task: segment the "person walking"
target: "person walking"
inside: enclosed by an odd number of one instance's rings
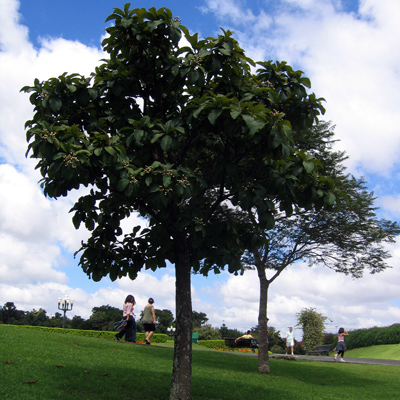
[[[156,326],[156,318],[153,303],[154,303],[154,299],[153,298],[149,298],[148,300],[148,304],[144,308],[142,320],[145,331],[145,341],[146,345],[150,345],[150,339],[153,335],[156,329],[155,324]]]
[[[289,326],[289,330],[286,334],[286,355],[288,355],[288,350],[290,346],[291,348],[291,355],[294,355],[294,335],[293,328]]]
[[[119,341],[125,334],[125,341],[130,342],[136,343],[136,323],[133,315],[134,305],[136,304],[135,299],[133,295],[128,295],[125,300],[123,307],[123,320],[127,320],[127,323],[121,331],[114,336]]]
[[[337,356],[340,355],[341,357],[340,362],[345,362],[344,357],[344,353],[346,349],[345,344],[344,338],[349,335],[344,329],[345,328],[341,327],[338,332],[338,342],[336,346],[336,351],[338,352],[334,355],[334,359],[335,361],[337,360]]]

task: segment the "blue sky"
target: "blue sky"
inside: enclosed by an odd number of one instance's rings
[[[67,295],[75,299],[73,314],[88,318],[93,307],[106,303],[119,308],[127,293],[133,293],[137,299],[139,313],[150,295],[156,299],[156,307],[174,310],[174,272],[172,266],[152,274],[144,270],[135,282],[125,279],[113,283],[106,279],[98,283],[91,282],[77,265],[78,261],[73,255],[88,232],[74,230],[68,212],[75,197],[51,201],[43,197],[37,183],[40,177],[34,169],[35,162],[24,157],[26,149],[24,122],[32,117],[32,111],[26,95],[19,93],[21,87],[32,83],[34,78],[42,80],[67,72],[76,72],[89,75],[103,56],[100,45],[106,26],[105,20],[115,7],[123,8],[125,1],[97,0],[2,0],[0,4],[0,193],[0,305],[12,300],[19,309],[45,308],[48,313],[55,313],[57,297]],[[400,220],[399,157],[400,151],[400,119],[399,108],[400,76],[397,69],[400,64],[400,28],[397,20],[400,10],[399,0],[251,0],[147,1],[131,1],[132,7],[168,7],[193,32],[198,32],[201,37],[218,35],[220,27],[234,31],[236,39],[253,60],[283,60],[303,71],[311,79],[313,92],[326,99],[326,119],[333,122],[340,147],[350,156],[346,166],[353,175],[366,177],[371,191],[375,193],[380,216],[394,220]],[[300,263],[284,272],[270,288],[269,315],[272,325],[283,331],[295,323],[295,314],[305,307],[314,307],[332,320],[328,329],[334,331],[339,324],[351,329],[400,322],[399,282],[400,246],[398,242],[390,248],[392,269],[375,276],[366,275],[363,279],[353,280],[318,266],[309,268]],[[228,326],[244,330],[257,324],[258,296],[258,280],[256,274],[248,272],[240,278],[223,273],[217,276],[193,277],[193,309],[207,313],[212,326],[220,326],[224,321]]]

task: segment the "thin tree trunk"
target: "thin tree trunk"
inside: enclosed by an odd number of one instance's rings
[[[191,388],[191,374],[192,352],[192,313],[191,290],[191,269],[190,260],[187,252],[184,247],[177,250],[176,255],[177,256],[175,265],[176,277],[176,331],[174,347],[174,354],[172,378],[170,394],[170,400],[190,400]]]
[[[259,314],[258,320],[259,338],[258,366],[258,372],[263,373],[270,374],[268,346],[268,328],[267,309],[268,293],[269,283],[267,279],[264,266],[260,258],[258,253],[254,254],[255,258],[255,263],[258,273],[260,284],[260,291]]]

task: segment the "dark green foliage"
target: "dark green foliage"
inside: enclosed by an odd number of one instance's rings
[[[167,334],[167,329],[172,325],[174,321],[174,317],[171,311],[166,309],[161,310],[159,309],[155,309],[155,313],[157,322],[158,323],[156,328],[158,333],[162,333]]]
[[[199,333],[199,340],[214,340],[221,339],[221,334],[219,329],[218,328],[214,328],[210,325],[209,324],[205,324],[199,328],[195,328],[194,331]]]
[[[304,346],[306,350],[311,351],[315,348],[315,346],[323,344],[323,334],[325,326],[326,317],[319,313],[313,308],[303,308],[297,315],[297,326],[301,327],[303,331],[303,338]]]
[[[301,342],[295,341],[294,352],[297,355],[303,355],[307,354],[307,350],[306,350],[305,346],[302,345]]]
[[[227,327],[225,323],[223,323],[220,329],[221,337],[223,338],[227,337],[232,338],[236,338],[245,333],[236,329],[231,329]]]
[[[87,320],[86,325],[87,329],[96,330],[100,330],[104,331],[109,330],[113,330],[115,321],[122,319],[122,310],[108,305],[104,305],[99,307],[95,307],[92,309],[92,313],[89,319]]]
[[[193,309],[192,316],[192,320],[193,328],[199,328],[208,321],[207,315],[206,314],[202,312],[198,312],[194,310]]]
[[[2,320],[4,324],[19,324],[24,319],[25,313],[26,312],[18,310],[13,302],[8,302],[6,303],[5,303],[1,310]]]
[[[271,351],[271,353],[276,354],[283,354],[285,353],[285,349],[284,348],[280,346],[275,344],[276,345],[274,345],[270,347],[269,346],[269,351]],[[296,354],[298,354],[297,352],[296,350]]]
[[[362,329],[351,331],[349,332],[349,336],[345,338],[345,342],[348,349],[367,347],[376,345],[393,344],[400,344],[400,324],[394,324],[387,327],[377,327],[366,329]],[[335,345],[337,342],[337,336],[336,338]]]

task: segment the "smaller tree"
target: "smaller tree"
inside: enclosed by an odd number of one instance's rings
[[[302,327],[303,333],[303,339],[305,348],[309,351],[315,348],[314,347],[323,343],[324,339],[323,335],[325,327],[325,322],[328,318],[319,313],[313,308],[303,308],[297,315],[297,326]]]
[[[235,338],[240,336],[245,332],[242,332],[237,329],[229,329],[225,323],[223,323],[219,330],[222,338],[228,337]]]
[[[92,310],[92,314],[87,322],[89,329],[96,330],[113,330],[115,321],[121,319],[122,315],[122,310],[116,308],[109,305],[103,305],[99,307],[94,307]]]
[[[192,314],[192,319],[193,329],[198,328],[207,323],[208,319],[206,314],[202,312],[193,311]]]
[[[3,323],[6,324],[22,324],[18,321],[20,321],[23,319],[25,315],[25,311],[18,310],[13,302],[8,302],[6,303],[5,303],[2,309],[2,315]]]
[[[155,313],[157,322],[158,322],[157,331],[159,333],[167,333],[167,328],[171,326],[174,321],[174,317],[171,311],[167,309],[159,310],[161,309],[155,309]]]
[[[87,321],[80,316],[74,316],[71,321],[71,325],[70,325],[72,329],[79,329],[83,330],[87,329],[88,324]],[[57,313],[56,313],[54,318],[52,320],[52,326],[56,326],[61,327],[62,325],[62,321],[61,314]]]
[[[216,340],[221,339],[221,334],[219,329],[217,328],[213,328],[210,324],[206,324],[198,328],[194,329],[199,333],[199,340]]]

